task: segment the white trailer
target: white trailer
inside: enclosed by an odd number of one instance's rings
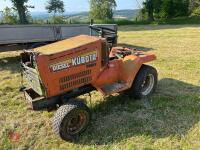
[[[95,36],[98,34],[94,31],[90,31],[89,25],[1,25],[0,28],[0,45],[11,44],[24,44],[37,43],[48,42],[52,42],[68,38],[82,34],[90,35],[90,34]],[[117,25],[111,24],[98,25],[100,24],[96,25],[92,26],[104,27],[112,29],[116,31],[117,34]]]

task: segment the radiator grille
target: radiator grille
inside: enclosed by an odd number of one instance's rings
[[[64,83],[69,81],[74,80],[78,78],[83,78],[81,77],[87,76],[91,74],[91,70],[88,70],[81,72],[67,76],[60,78],[59,83]]]
[[[90,77],[91,73],[91,70],[87,70],[74,74],[60,78],[59,82],[60,84],[60,90],[63,90],[74,87],[75,86],[82,84],[86,84],[90,82],[92,79],[91,75]]]
[[[64,90],[78,85],[83,84],[89,83],[92,79],[92,77],[90,76],[88,77],[82,78],[69,82],[65,84],[60,85],[60,90]]]

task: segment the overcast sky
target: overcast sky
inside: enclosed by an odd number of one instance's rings
[[[89,9],[89,0],[63,0],[65,4],[65,8],[66,12],[77,11],[88,11]],[[137,0],[116,0],[117,4],[117,10],[126,9],[135,9],[140,8],[140,6],[137,2]],[[39,12],[47,11],[45,9],[45,5],[47,0],[29,0],[29,4],[35,6],[35,9],[30,9],[30,11]],[[1,0],[0,5],[0,10],[3,10],[6,6],[10,7],[12,6],[10,0]],[[144,0],[138,0],[140,3]]]

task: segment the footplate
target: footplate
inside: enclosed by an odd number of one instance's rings
[[[31,89],[25,89],[24,92],[24,96],[28,104],[28,108],[34,110],[41,110],[39,108],[39,104],[40,102],[45,100],[45,98],[38,95],[34,90],[30,88]]]
[[[60,97],[56,97],[48,98],[42,97],[36,93],[33,89],[29,88],[30,89],[25,89],[24,91],[24,95],[26,100],[28,104],[28,108],[34,110],[38,111],[43,110],[49,110],[55,108],[57,104],[58,104],[60,99],[58,98]]]

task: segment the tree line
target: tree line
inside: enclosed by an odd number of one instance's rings
[[[168,19],[177,17],[195,15],[199,15],[200,17],[200,0],[144,0],[143,5],[143,9],[142,7],[140,14],[139,12],[139,17],[143,20],[153,21],[159,19]],[[13,24],[17,23],[24,24],[28,24],[31,17],[29,10],[30,9],[34,9],[34,6],[27,5],[28,1],[29,0],[10,0],[12,3],[13,7],[11,8],[6,7],[2,13],[3,22],[12,22]],[[112,20],[113,18],[113,13],[117,6],[116,0],[89,0],[90,8],[89,16],[91,19],[102,20]],[[48,0],[46,4],[45,8],[49,13],[53,13],[53,17],[54,21],[60,18],[56,18],[56,14],[59,13],[64,13],[65,11],[65,6],[63,1],[61,0]]]
[[[143,4],[144,6],[142,10],[142,14],[150,21],[154,21],[156,19],[164,18],[168,19],[177,17],[194,15],[194,14],[200,7],[200,0],[146,0]],[[199,12],[200,14],[200,11]]]

